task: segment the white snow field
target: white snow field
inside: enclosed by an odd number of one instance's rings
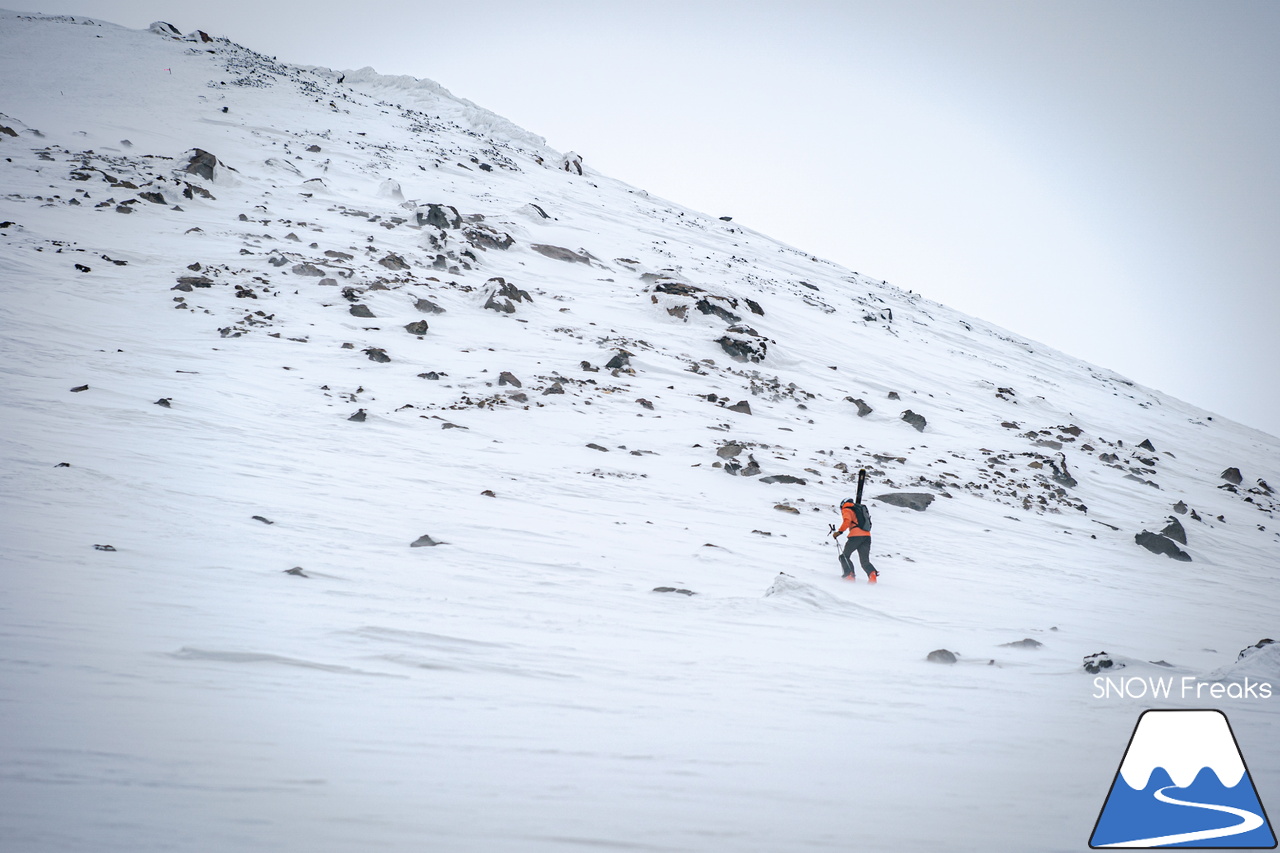
[[[1234,669],[1238,649],[1277,634],[1279,440],[719,218],[680,207],[585,168],[568,171],[540,139],[426,81],[283,65],[224,39],[3,11],[0,25],[0,849],[17,853],[185,851],[1058,851],[1084,850],[1139,713],[1147,707],[1218,707],[1228,715],[1263,803],[1280,812],[1276,699],[1243,693],[1244,678],[1280,687],[1280,656],[1260,651]],[[843,582],[827,529],[865,467],[879,584]],[[1154,677],[1203,686],[1209,674],[1234,695],[1136,695]],[[1189,563],[1139,547],[1134,535],[1163,530],[1179,522]],[[1082,660],[1109,653],[1129,692],[1101,697]],[[934,497],[923,511],[876,500],[900,492]],[[944,647],[959,656],[950,666],[925,660]],[[1072,295],[1039,293],[1046,311]]]

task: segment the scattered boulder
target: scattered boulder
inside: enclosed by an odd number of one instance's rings
[[[1179,514],[1186,514],[1188,510],[1187,506],[1184,501],[1180,501],[1172,507],[1174,511]]]
[[[716,341],[728,355],[736,361],[743,362],[760,362],[765,359],[767,352],[767,346],[764,341],[748,340],[723,336]]]
[[[155,21],[149,25],[148,31],[154,34],[175,38],[180,38],[181,34],[179,30],[171,24],[163,21]]]
[[[562,395],[566,393],[561,383],[557,381],[545,389],[542,393],[544,395],[555,395],[557,394]]]
[[[1083,658],[1083,666],[1085,670],[1091,674],[1097,674],[1105,670],[1114,670],[1123,669],[1125,665],[1114,661],[1108,653],[1103,651],[1101,652],[1088,655]]]
[[[853,403],[857,408],[859,417],[865,417],[874,411],[863,399],[859,398],[846,397],[845,399],[849,402]]]
[[[1234,485],[1239,485],[1243,482],[1243,477],[1239,469],[1234,466],[1223,471],[1220,478]]]
[[[516,312],[515,303],[524,302],[532,302],[531,296],[525,291],[518,288],[501,277],[495,277],[487,281],[483,292],[487,295],[484,308],[507,314]]]
[[[772,475],[760,478],[760,482],[774,484],[774,483],[783,484],[790,484],[807,485],[807,480],[790,475]]]
[[[608,448],[602,446],[595,443],[587,443],[586,447],[600,451],[605,452],[609,452]]]
[[[614,370],[628,368],[630,364],[631,353],[625,350],[619,350],[605,365],[606,369]]]
[[[726,407],[728,411],[730,411],[750,415],[752,414],[748,401],[744,400]]]
[[[291,272],[296,275],[300,275],[316,277],[322,277],[326,274],[322,269],[310,263],[302,263],[294,265],[291,269]]]
[[[887,395],[887,399],[892,400],[900,400],[900,395],[895,391],[890,391]]]
[[[654,410],[654,404],[650,401],[644,398],[639,398],[635,401],[644,408],[648,410]]]
[[[161,398],[156,400],[154,404],[166,408],[171,408],[171,398]]]
[[[540,244],[531,244],[530,248],[542,255],[550,258],[567,262],[590,264],[590,259],[587,255],[578,253],[562,247]]]
[[[900,492],[874,496],[875,500],[891,505],[921,511],[927,510],[936,497],[930,493],[919,493]]]
[[[800,509],[784,504],[778,504],[773,508],[776,510],[786,512],[792,514],[800,514]]]
[[[1275,643],[1273,639],[1268,638],[1260,640],[1256,643],[1241,650],[1237,657],[1237,661],[1242,660],[1256,653],[1257,651]]]
[[[374,319],[375,317],[370,308],[363,304],[354,304],[349,307],[349,313],[355,317],[369,319]]]
[[[419,311],[425,313],[437,314],[444,313],[445,309],[431,301],[420,297],[415,299],[414,307]]]
[[[221,165],[216,156],[202,149],[195,148],[184,168],[184,172],[212,181],[215,176],[215,170]]]
[[[462,227],[462,217],[455,207],[429,203],[427,212],[424,214],[420,209],[417,213],[417,220],[419,225],[430,225],[442,229],[457,229]]]
[[[379,264],[390,270],[397,271],[406,270],[410,269],[410,265],[406,262],[404,258],[394,253],[389,253],[378,261]]]
[[[424,320],[421,320],[409,323],[404,326],[405,330],[410,334],[419,336],[426,335],[429,328],[428,323]]]
[[[1021,640],[1003,644],[1001,644],[1001,647],[1032,649],[1038,649],[1042,647],[1042,643],[1032,638],[1026,638]]]
[[[363,350],[370,360],[379,363],[389,363],[391,360],[384,349],[375,347],[369,347]]]
[[[559,166],[560,170],[566,171],[572,174],[583,175],[583,160],[582,155],[572,151],[565,154],[561,159]]]
[[[435,540],[430,536],[424,534],[414,541],[409,547],[430,547],[439,545],[444,543]]]
[[[367,417],[367,413],[365,409],[361,408],[347,418],[349,421],[358,422],[365,422]]]
[[[522,382],[512,373],[508,371],[504,371],[499,375],[498,386],[510,385],[518,388],[522,387]]]
[[[1149,439],[1145,439],[1136,446],[1147,450],[1155,453],[1155,448]]]
[[[717,455],[722,459],[730,459],[735,457],[743,451],[744,446],[736,443],[728,443],[717,449]]]
[[[1191,556],[1176,545],[1173,540],[1163,535],[1144,530],[1140,533],[1135,535],[1135,542],[1153,553],[1165,555],[1177,561],[1188,562],[1192,561]]]
[[[691,596],[697,594],[690,590],[686,589],[663,586],[661,587],[657,587],[652,590],[653,592],[668,593],[676,593]]]
[[[926,661],[943,664],[953,664],[957,662],[957,655],[946,649],[937,649],[927,654]]]
[[[85,385],[77,386],[70,389],[71,392],[76,393],[82,392],[88,390],[90,386],[86,384]]]
[[[138,194],[141,199],[156,204],[165,205],[166,201],[162,193],[156,192],[143,191]]]
[[[271,520],[259,515],[255,515],[251,517],[252,519],[268,525],[273,525],[274,521]]]
[[[1185,529],[1176,518],[1170,517],[1168,525],[1161,531],[1161,535],[1178,542],[1183,545],[1187,545],[1187,539]]]
[[[302,567],[295,567],[285,570],[282,573],[304,578],[309,578],[310,576],[305,573]]]
[[[922,416],[909,409],[902,414],[901,419],[913,427],[919,432],[923,432],[927,424],[926,419]]]
[[[96,550],[108,552],[114,552],[118,550],[112,545],[94,544],[94,549]]]
[[[483,225],[475,225],[464,229],[463,237],[473,248],[507,250],[515,243],[511,235]]]

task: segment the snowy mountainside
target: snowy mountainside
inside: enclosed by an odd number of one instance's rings
[[[446,850],[555,850],[584,845],[671,850],[796,850],[862,843],[867,849],[1080,849],[1120,753],[1079,751],[1081,731],[1129,726],[1135,706],[1093,700],[1081,657],[1105,649],[1141,668],[1162,657],[1181,675],[1217,672],[1240,646],[1274,634],[1280,466],[1277,440],[925,299],[598,174],[529,133],[426,80],[286,65],[220,37],[0,11],[0,128],[4,498],[0,745],[1,832],[30,849],[420,849],[424,834]],[[842,583],[826,527],[866,467],[879,585]],[[1060,782],[990,828],[992,793],[1020,799],[1046,766]],[[1280,790],[1280,747],[1257,743],[1249,761],[1261,791]],[[1240,707],[1238,729],[1275,722],[1268,703]],[[938,646],[961,654],[951,670],[924,661]],[[78,805],[70,817],[50,793],[57,788]],[[876,789],[874,803],[837,795]],[[1034,652],[1004,645],[1034,635]],[[1138,546],[1141,535],[1180,560]]]

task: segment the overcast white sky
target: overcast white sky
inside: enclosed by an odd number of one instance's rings
[[[578,150],[595,169],[690,207],[740,222],[810,252],[917,292],[1280,437],[1280,139],[1280,3],[1158,0],[882,0],[615,2],[608,0],[490,0],[484,3],[223,0],[208,4],[114,0],[9,0],[23,11],[90,15],[137,29],[162,18],[185,32],[200,28],[291,62],[426,77],[546,138],[558,150]]]

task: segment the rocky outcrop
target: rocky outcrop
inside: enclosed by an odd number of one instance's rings
[[[919,432],[923,432],[927,424],[926,419],[922,416],[909,409],[902,414],[901,419],[913,427]]]
[[[1178,547],[1173,540],[1164,535],[1144,530],[1140,533],[1135,535],[1135,542],[1153,553],[1167,556],[1177,561],[1188,562],[1192,560],[1190,555]]]
[[[532,297],[525,291],[518,288],[501,277],[495,277],[486,282],[483,292],[485,296],[484,308],[502,313],[510,314],[516,311],[515,303],[526,302],[532,303]]]
[[[917,493],[899,492],[876,496],[872,499],[891,505],[921,511],[927,510],[936,497],[930,493]]]

